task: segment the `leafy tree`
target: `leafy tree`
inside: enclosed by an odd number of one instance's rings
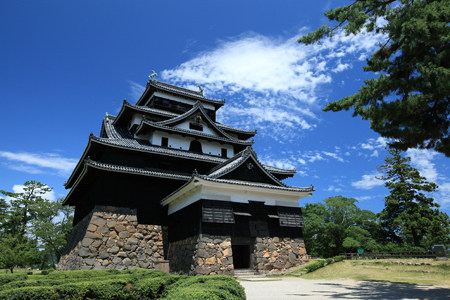
[[[37,238],[41,252],[41,267],[42,269],[48,266],[54,266],[59,261],[67,241],[68,235],[72,227],[73,217],[73,208],[61,204],[63,200],[62,198],[57,202],[46,202],[46,207],[47,213],[38,219],[34,221],[31,232]]]
[[[5,199],[1,198],[0,199],[0,232],[2,231],[5,221],[7,217],[7,214],[8,204],[7,204]]]
[[[30,223],[40,218],[45,217],[49,212],[46,208],[49,201],[41,197],[52,190],[49,187],[39,182],[33,181],[26,181],[22,192],[17,193],[0,190],[0,193],[10,198],[10,207],[6,222],[7,232],[14,234],[19,234],[23,236],[30,233]]]
[[[0,241],[0,267],[9,269],[11,273],[13,273],[15,266],[29,266],[34,264],[39,261],[39,254],[36,245],[33,241],[27,240],[18,234],[6,234],[1,236]]]
[[[360,1],[356,0],[349,5],[330,10],[324,14],[329,20],[338,22],[334,28],[325,25],[307,35],[300,38],[298,42],[307,44],[318,42],[325,37],[332,37],[340,28],[347,34],[357,34],[365,31],[382,33],[387,36],[385,41],[379,45],[379,49],[367,61],[366,72],[377,72],[378,77],[367,80],[357,93],[328,104],[323,110],[328,111],[337,111],[353,109],[353,116],[359,115],[364,119],[370,120],[372,129],[385,137],[394,139],[393,146],[401,151],[410,148],[432,148],[450,157],[449,119],[450,106],[449,102],[450,88],[450,49],[449,45],[450,31],[448,24],[450,17],[450,0],[372,0]]]
[[[427,194],[436,191],[438,187],[435,183],[430,182],[420,175],[419,171],[409,164],[411,158],[402,156],[399,150],[392,148],[388,148],[390,156],[386,157],[385,164],[380,167],[384,174],[380,179],[385,180],[385,186],[389,188],[390,194],[385,199],[385,207],[379,214],[381,225],[385,233],[387,240],[398,244],[402,244],[417,247],[424,247],[429,248],[434,244],[448,244],[450,241],[449,236],[450,232],[448,215],[438,210],[439,204],[435,203],[433,198],[427,196]]]
[[[71,208],[62,206],[62,198],[57,202],[42,198],[46,194],[52,190],[47,186],[39,182],[33,181],[29,181],[24,184],[24,191],[19,193],[0,191],[3,194],[11,198],[9,205],[0,201],[0,222],[3,217],[4,221],[1,223],[0,238],[0,243],[8,246],[0,247],[0,256],[5,258],[0,263],[6,267],[11,268],[15,265],[25,265],[29,266],[39,263],[40,267],[54,266],[59,259],[66,243],[68,234],[71,229],[73,217],[73,212]]]
[[[355,199],[338,196],[325,199],[323,203],[306,204],[303,210],[305,220],[304,237],[308,253],[314,256],[327,257],[338,255],[348,249],[354,250],[359,247],[363,247],[368,250],[376,250],[377,244],[373,237],[379,229],[376,220],[376,216],[373,212],[359,209],[355,203],[359,202]]]

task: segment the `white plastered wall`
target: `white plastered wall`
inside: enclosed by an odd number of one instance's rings
[[[161,144],[162,137],[168,137],[168,147],[171,148],[185,150],[189,150],[191,141],[198,140],[202,145],[202,150],[204,154],[209,154],[214,155],[221,156],[221,149],[223,148],[227,149],[227,156],[230,157],[234,156],[234,149],[232,145],[226,144],[221,144],[217,142],[211,142],[200,138],[196,139],[192,137],[184,137],[180,135],[176,134],[168,134],[168,133],[156,130],[154,131],[149,140],[151,144],[158,146],[162,145]]]
[[[249,201],[257,201],[264,202],[265,205],[276,206],[295,207],[299,207],[299,199],[305,197],[309,197],[310,193],[285,193],[276,190],[260,189],[256,189],[246,186],[232,185],[231,189],[229,184],[222,188],[218,185],[210,186],[199,185],[169,203],[168,213],[169,215],[185,207],[202,199],[236,202],[239,203],[249,203]]]

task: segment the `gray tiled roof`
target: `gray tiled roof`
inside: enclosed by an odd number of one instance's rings
[[[143,113],[149,114],[153,114],[166,117],[172,118],[180,116],[182,114],[178,114],[171,112],[158,109],[146,107],[147,106],[140,106],[131,104],[126,101],[125,100],[121,111],[121,112],[120,111],[116,120],[120,118],[120,115],[122,111],[125,107],[127,107]],[[256,134],[258,132],[255,130],[248,130],[237,128],[231,126],[216,122],[214,122],[215,125],[220,128],[224,130],[231,131],[237,133],[252,135]]]
[[[180,87],[169,84],[155,80],[149,80],[147,84],[148,86],[152,86],[163,90],[186,96],[200,100],[204,102],[208,102],[214,104],[223,105],[225,102],[225,100],[208,99],[203,96],[203,94],[198,91],[195,91]]]
[[[164,131],[176,132],[177,133],[190,135],[197,136],[201,138],[209,139],[236,144],[243,145],[251,145],[255,142],[252,140],[242,140],[236,139],[232,137],[229,138],[217,136],[200,132],[178,128],[161,125],[158,121],[158,123],[146,120],[143,120],[136,132],[139,132],[145,125],[151,128],[155,128],[160,129]]]
[[[239,185],[256,187],[260,187],[279,190],[293,191],[304,192],[311,192],[315,191],[313,186],[307,187],[303,187],[285,186],[287,185],[280,186],[263,183],[246,181],[229,179],[219,179],[201,175],[196,175],[200,178],[210,181],[222,183],[234,184]]]
[[[131,167],[127,166],[116,165],[98,162],[90,159],[85,159],[85,164],[99,169],[114,171],[122,173],[145,175],[155,177],[175,179],[184,181],[189,180],[191,176],[179,174],[171,172],[167,172],[160,170],[152,169],[154,170],[148,169]]]
[[[310,192],[314,190],[313,186],[309,187],[304,187],[282,186],[273,185],[264,183],[243,181],[242,180],[222,179],[212,178],[206,175],[193,175],[189,176],[171,173],[169,172],[155,171],[139,168],[116,165],[97,162],[89,159],[86,159],[84,164],[100,169],[131,174],[151,176],[153,177],[168,178],[172,179],[188,181],[194,177],[198,177],[202,179],[215,182],[233,184],[247,186],[258,187],[281,190],[293,191],[306,192]]]
[[[219,165],[212,169],[208,176],[210,178],[219,178],[231,172],[243,164],[249,159],[252,159],[255,164],[273,181],[277,186],[287,186],[270,173],[257,159],[256,154],[251,147],[248,147],[225,162]]]

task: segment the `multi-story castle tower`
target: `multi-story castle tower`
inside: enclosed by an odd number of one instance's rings
[[[70,191],[63,204],[75,206],[74,228],[58,267],[60,270],[144,267],[189,274],[233,274],[235,269],[252,269],[259,272],[285,269],[302,263],[306,255],[302,235],[303,220],[297,199],[313,195],[313,187],[302,188],[287,186],[280,181],[294,175],[296,171],[276,168],[262,164],[251,147],[256,131],[239,129],[216,122],[216,112],[226,101],[206,99],[202,93],[159,82],[151,78],[136,105],[125,102],[117,116],[105,115],[99,137],[90,135],[86,149],[65,185]]]

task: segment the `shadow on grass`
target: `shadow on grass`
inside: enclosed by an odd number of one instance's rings
[[[331,299],[346,299],[350,298],[355,299],[420,299],[450,299],[450,289],[441,287],[437,287],[404,283],[380,281],[364,281],[355,286],[348,286],[344,284],[326,283],[320,283],[320,285],[327,286],[332,286],[336,287],[336,285],[346,289],[345,291],[336,293],[328,296]]]

